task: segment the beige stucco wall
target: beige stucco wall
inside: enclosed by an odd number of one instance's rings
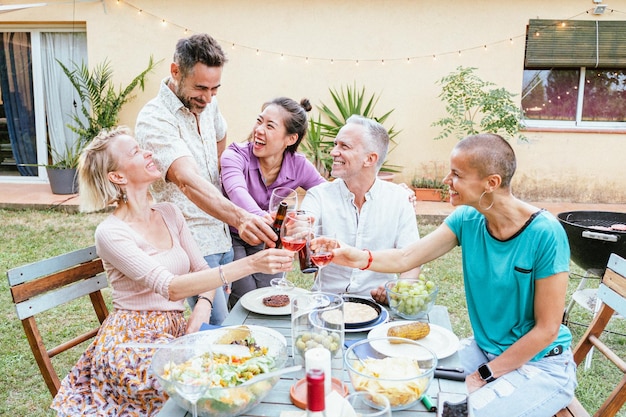
[[[263,101],[282,94],[297,99],[307,97],[315,104],[330,103],[329,88],[338,88],[355,82],[368,92],[382,94],[377,108],[380,112],[395,109],[389,121],[403,131],[398,137],[399,145],[389,157],[392,163],[404,166],[403,179],[407,181],[434,160],[447,165],[448,155],[456,139],[433,141],[438,132],[430,123],[443,115],[443,105],[437,97],[439,90],[434,82],[462,65],[478,68],[477,75],[519,95],[522,81],[525,29],[530,18],[561,19],[595,19],[626,20],[626,0],[611,0],[608,12],[600,17],[586,12],[595,6],[592,0],[515,1],[457,0],[422,1],[412,0],[272,0],[186,1],[144,0],[122,1],[106,0],[102,2],[50,2],[48,6],[0,14],[0,22],[86,22],[90,63],[95,63],[107,58],[112,62],[119,82],[127,82],[146,66],[150,54],[163,61],[149,79],[146,90],[124,108],[121,122],[133,126],[135,116],[143,104],[156,94],[159,80],[167,75],[174,46],[186,28],[191,32],[208,32],[223,43],[230,59],[225,69],[218,97],[221,109],[229,123],[229,141],[240,141],[247,135]],[[527,132],[528,143],[513,143],[519,158],[516,193],[530,199],[612,202],[626,202],[626,178],[621,174],[626,147],[626,137],[623,133]]]

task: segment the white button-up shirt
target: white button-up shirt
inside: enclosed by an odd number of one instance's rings
[[[378,250],[404,247],[420,239],[414,208],[408,198],[407,191],[398,185],[377,179],[365,196],[365,201],[359,212],[354,202],[354,194],[349,191],[344,181],[339,179],[310,188],[307,193],[300,207],[312,214],[325,233],[335,233],[337,239],[352,246],[373,251]],[[378,287],[387,281],[396,278],[396,274],[388,274],[345,267],[332,263],[321,269],[321,291],[340,294],[349,293],[370,297],[370,290]]]

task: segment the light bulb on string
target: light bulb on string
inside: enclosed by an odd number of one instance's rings
[[[166,20],[164,19],[162,19],[161,24],[164,26],[168,25],[167,24]]]

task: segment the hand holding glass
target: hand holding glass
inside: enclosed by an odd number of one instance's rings
[[[306,245],[307,238],[311,233],[311,224],[312,220],[310,216],[293,211],[289,211],[281,227],[280,237],[283,248],[296,253]],[[293,288],[294,285],[286,279],[286,275],[284,272],[281,278],[275,278],[270,281],[271,286],[283,289],[288,289]]]

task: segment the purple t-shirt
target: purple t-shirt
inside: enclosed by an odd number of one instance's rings
[[[224,193],[234,204],[254,214],[263,215],[267,213],[270,197],[274,189],[278,187],[288,187],[294,189],[301,188],[307,190],[326,181],[309,160],[302,154],[285,152],[281,168],[276,180],[268,187],[263,181],[258,158],[253,154],[252,143],[231,143],[221,156],[221,176]]]

